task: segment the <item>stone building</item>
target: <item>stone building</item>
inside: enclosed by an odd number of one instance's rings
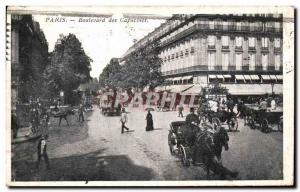
[[[231,15],[206,15],[175,15],[135,44],[125,53],[121,60],[123,62],[134,52],[154,41],[158,41],[160,45],[160,57],[162,61],[161,71],[168,85],[168,89],[175,89],[179,92],[185,90],[192,85],[201,85],[194,89],[197,93],[200,86],[206,86],[212,83],[218,83],[223,84],[228,88],[230,93],[234,95],[259,95],[267,93],[282,93],[283,70],[282,65],[282,52],[283,38],[282,30],[283,28],[282,15],[278,14],[253,14]]]

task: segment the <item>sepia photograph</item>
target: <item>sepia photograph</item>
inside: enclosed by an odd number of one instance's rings
[[[80,6],[76,7],[50,6],[7,6],[6,19],[6,109],[7,113],[6,138],[6,161],[7,185],[12,187],[25,186],[157,186],[294,186],[294,83],[294,7],[171,7],[114,7]]]

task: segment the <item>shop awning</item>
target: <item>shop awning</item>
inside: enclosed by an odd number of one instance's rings
[[[244,78],[247,80],[251,80],[251,79],[250,75],[244,75]]]
[[[194,76],[186,76],[181,79],[183,80],[188,80],[192,78]]]
[[[275,94],[283,94],[283,84],[274,84],[274,86],[273,90]]]
[[[277,80],[276,76],[274,75],[270,75],[270,78],[273,80]]]
[[[215,75],[210,75],[208,76],[210,79],[214,79],[218,77]]]
[[[268,75],[261,75],[262,79],[265,80],[270,80],[270,76]]]
[[[223,79],[224,78],[223,75],[216,75],[218,79]]]
[[[276,75],[276,78],[279,80],[283,80],[283,76],[281,75]]]
[[[238,80],[244,80],[244,76],[242,75],[235,75],[235,78]]]
[[[165,91],[169,89],[167,88],[170,86],[157,86],[159,87],[155,87],[154,91],[157,92]]]
[[[259,76],[257,75],[250,75],[251,79],[254,80],[259,80]]]
[[[272,92],[272,88],[271,84],[226,84],[228,85],[224,85],[228,90],[230,94],[235,95],[258,95],[271,94]],[[276,94],[282,94],[283,91],[282,84],[275,84],[273,90],[275,93]]]
[[[182,94],[187,95],[199,95],[202,89],[202,86],[198,85],[194,85],[194,86],[182,92]]]
[[[177,77],[173,79],[173,81],[177,81],[182,79],[182,77]]]
[[[224,78],[231,78],[231,75],[223,75]]]
[[[172,85],[169,87],[167,88],[170,88],[170,91],[176,93],[180,93],[187,90],[188,89],[194,86],[195,85],[189,84],[185,85]]]

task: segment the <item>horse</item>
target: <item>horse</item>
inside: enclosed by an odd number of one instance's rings
[[[54,113],[52,112],[49,113],[49,119],[50,117],[59,118],[59,127],[61,123],[62,118],[63,119],[67,122],[68,127],[69,126],[68,119],[67,121],[67,116],[71,115],[75,115],[75,112],[72,110],[66,110],[68,111]]]
[[[243,103],[240,107],[239,112],[240,110],[239,114],[239,118],[240,117],[244,119],[244,125],[247,125],[249,122],[249,120],[252,115],[252,110],[244,104]]]
[[[194,158],[196,157],[200,158],[204,165],[205,165],[206,169],[207,176],[209,176],[211,171],[220,176],[221,179],[225,179],[227,174],[234,178],[237,177],[238,172],[235,172],[231,171],[222,165],[221,158],[222,150],[224,146],[226,151],[227,150],[229,149],[228,143],[229,139],[227,132],[223,127],[218,127],[216,131],[206,130],[198,132],[195,137],[195,143]]]

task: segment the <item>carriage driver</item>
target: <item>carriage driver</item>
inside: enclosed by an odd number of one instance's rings
[[[192,106],[190,109],[190,114],[187,115],[185,121],[190,124],[192,124],[192,123],[197,125],[201,124],[200,123],[199,117],[194,113],[194,109]]]

